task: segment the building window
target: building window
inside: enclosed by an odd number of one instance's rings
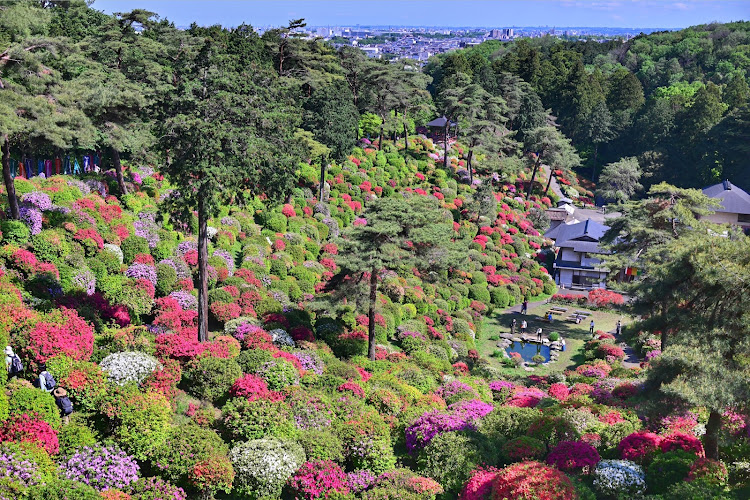
[[[750,214],[738,214],[738,222],[741,223],[750,223]]]

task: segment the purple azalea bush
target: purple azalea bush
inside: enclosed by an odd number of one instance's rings
[[[37,191],[33,191],[22,196],[22,202],[33,206],[41,211],[52,210],[52,202],[48,194],[41,192]]]
[[[96,283],[96,278],[92,271],[88,269],[83,269],[78,272],[71,280],[74,287],[79,288],[85,291],[87,295],[92,295],[95,293]]]
[[[42,229],[42,214],[37,208],[26,206],[22,206],[19,210],[20,220],[28,226],[32,235],[36,235],[40,233]]]
[[[197,311],[198,305],[197,298],[189,292],[183,291],[176,291],[169,294],[169,296],[177,301],[183,310],[193,310]]]
[[[156,214],[153,212],[140,212],[138,215],[138,219],[134,222],[133,226],[135,230],[135,235],[146,239],[150,248],[155,248],[160,240],[158,232],[159,228],[155,221]]]
[[[0,479],[7,479],[27,487],[37,484],[41,481],[41,474],[36,464],[22,456],[22,454],[16,453],[10,450],[5,449],[0,452]]]
[[[464,430],[475,430],[479,420],[493,410],[493,406],[478,400],[462,401],[449,406],[446,411],[434,410],[427,412],[413,422],[406,430],[406,446],[411,453],[425,447],[435,436],[446,432]]]
[[[157,275],[155,267],[146,264],[138,263],[134,263],[126,270],[125,275],[129,278],[137,280],[138,279],[145,279],[151,282],[155,287],[157,282]]]
[[[134,458],[117,448],[96,445],[91,447],[86,446],[80,449],[66,460],[61,467],[61,473],[65,478],[81,482],[101,491],[111,488],[123,489],[132,483],[138,480],[139,466]]]
[[[235,267],[234,259],[230,252],[220,249],[218,249],[213,252],[213,256],[217,256],[222,258],[226,262],[227,268],[229,272],[229,276],[233,275]]]

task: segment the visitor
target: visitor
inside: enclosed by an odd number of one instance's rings
[[[5,351],[5,357],[6,369],[8,373],[9,377],[13,377],[18,376],[23,372],[24,368],[22,363],[20,359],[14,352],[10,346],[6,346]]]
[[[562,352],[566,350],[566,344],[565,340],[561,338],[560,340]]]
[[[551,323],[552,321],[553,315],[552,317],[552,312],[548,312],[547,320]]]
[[[528,300],[526,299],[525,298],[522,304],[521,313],[524,315],[526,315],[528,311]]]
[[[593,319],[592,319],[590,323],[590,334],[594,335],[594,333],[595,323]]]
[[[39,388],[50,394],[55,388],[56,382],[54,378],[47,370],[46,364],[42,363],[40,366],[41,371],[39,375],[38,380]]]
[[[621,333],[621,322],[622,321],[618,320],[616,326],[616,334],[618,337]]]
[[[542,327],[538,328],[536,334],[537,332],[537,338],[538,342],[542,343]]]
[[[582,316],[578,314],[576,314],[575,320],[576,324],[580,324],[582,320]]]
[[[526,334],[527,324],[526,320],[522,320],[521,325],[521,331],[522,335],[524,335]]]
[[[510,330],[511,335],[515,335],[516,325],[517,322],[515,318],[511,321]]]
[[[53,392],[57,406],[61,409],[62,417],[63,424],[67,425],[69,422],[69,417],[73,410],[73,405],[67,395],[67,391],[61,387],[57,387]]]

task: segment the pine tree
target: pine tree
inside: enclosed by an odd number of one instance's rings
[[[437,280],[444,271],[460,261],[451,238],[453,233],[451,215],[440,209],[436,199],[418,196],[408,199],[398,197],[381,199],[370,204],[363,216],[367,223],[354,225],[343,234],[337,261],[341,271],[334,283],[342,281],[346,277],[355,283],[367,283],[368,325],[368,351],[370,359],[375,359],[375,317],[377,294],[380,276],[387,270],[406,269],[418,269],[429,280]],[[333,301],[339,297],[334,294]]]

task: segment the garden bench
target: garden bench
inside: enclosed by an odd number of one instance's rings
[[[568,310],[568,308],[562,307],[551,307],[550,310],[553,311],[558,311],[562,313],[567,312]]]
[[[574,314],[582,316],[589,316],[587,315],[593,314],[592,313],[588,311],[583,311],[578,310],[574,311]]]

